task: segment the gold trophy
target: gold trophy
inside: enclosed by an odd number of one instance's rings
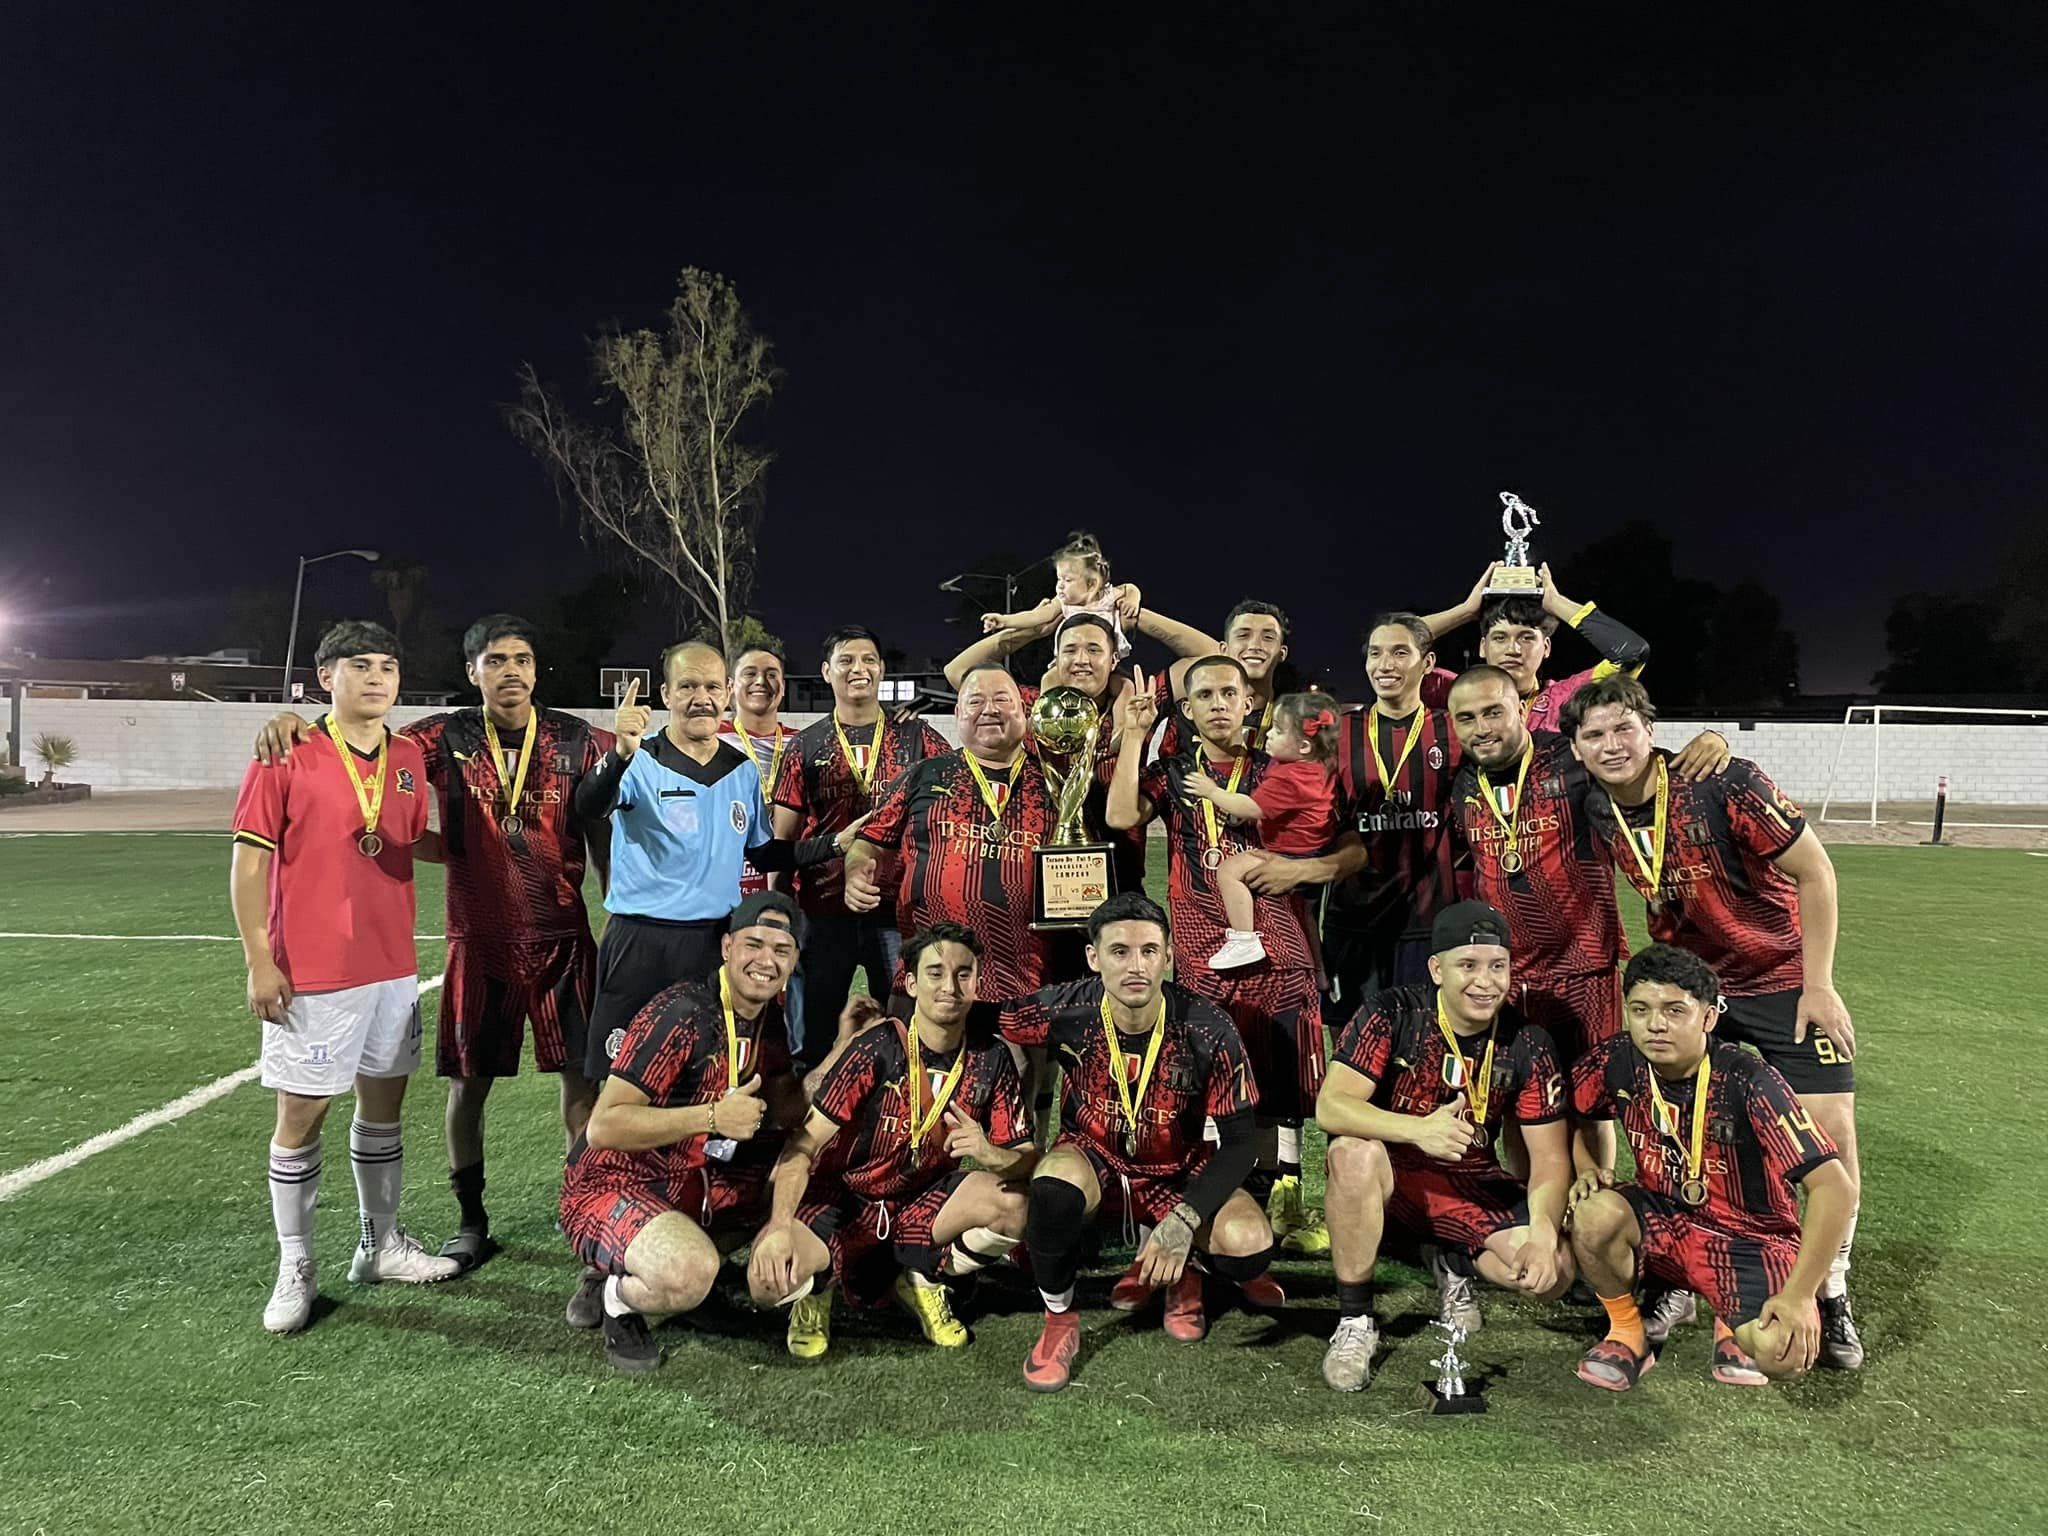
[[[1092,838],[1084,820],[1084,804],[1094,781],[1096,748],[1103,722],[1097,702],[1076,688],[1061,686],[1045,690],[1031,706],[1029,731],[1037,746],[1038,762],[1053,794],[1056,818],[1050,841],[1034,850],[1033,930],[1085,927],[1088,917],[1113,891],[1113,845]]]
[[[1524,596],[1539,595],[1542,590],[1540,572],[1530,561],[1529,532],[1541,523],[1537,512],[1513,491],[1498,492],[1503,508],[1502,527],[1507,539],[1503,560],[1495,569],[1487,593]]]

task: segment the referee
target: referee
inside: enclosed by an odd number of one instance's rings
[[[614,749],[575,788],[575,811],[588,824],[608,817],[611,824],[611,876],[604,903],[609,915],[599,946],[597,984],[584,1070],[594,1084],[607,1077],[612,1053],[635,1014],[659,993],[679,981],[704,979],[717,968],[725,919],[738,902],[745,865],[766,873],[806,867],[836,859],[859,826],[797,843],[770,839],[757,763],[718,734],[728,693],[726,660],[714,646],[693,641],[670,646],[662,655],[663,697],[670,719],[662,733],[644,742],[652,711],[639,703],[636,679],[616,710]]]

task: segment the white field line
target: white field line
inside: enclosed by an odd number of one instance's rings
[[[119,942],[202,942],[239,943],[238,937],[212,934],[125,934],[0,931],[0,939],[31,940],[65,940]],[[441,934],[415,934],[415,941],[440,941],[446,937]]]
[[[0,1177],[0,1204],[13,1199],[33,1186],[160,1126],[171,1123],[257,1079],[260,1067],[252,1064],[199,1087],[108,1132],[104,1132],[66,1150]],[[444,977],[439,975],[421,982],[418,990],[423,995],[441,987]]]

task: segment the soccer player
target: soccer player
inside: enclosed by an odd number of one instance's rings
[[[278,1276],[262,1317],[266,1330],[287,1334],[307,1327],[318,1285],[310,1241],[322,1164],[321,1132],[330,1099],[353,1085],[357,1102],[348,1140],[359,1200],[361,1236],[348,1273],[356,1283],[444,1281],[459,1272],[455,1260],[429,1256],[397,1223],[403,1161],[400,1121],[404,1090],[420,1054],[413,870],[414,846],[429,840],[424,763],[417,745],[388,731],[384,722],[400,691],[400,650],[396,638],[377,624],[345,621],[324,634],[315,650],[318,678],[333,700],[316,737],[287,762],[248,765],[234,812],[230,898],[247,965],[247,1006],[262,1022],[261,1081],[276,1092],[277,1108],[269,1161],[269,1188],[280,1253]]]
[[[1227,792],[1255,797],[1272,761],[1243,738],[1251,683],[1240,660],[1220,655],[1195,661],[1185,673],[1185,710],[1195,737],[1191,755],[1139,767],[1154,722],[1158,695],[1143,685],[1142,673],[1118,706],[1119,756],[1106,811],[1111,828],[1140,827],[1157,817],[1167,830],[1170,905],[1187,953],[1212,955],[1229,927],[1215,873],[1230,854],[1259,846],[1257,823],[1235,824],[1185,787],[1188,776],[1199,771]],[[1325,1051],[1316,970],[1303,918],[1290,900],[1257,894],[1254,915],[1267,955],[1259,964],[1220,973],[1198,963],[1177,976],[1180,982],[1224,1011],[1244,1041],[1259,1088],[1260,1142],[1252,1192],[1266,1197],[1274,1228],[1291,1251],[1327,1252],[1328,1240],[1320,1215],[1303,1205],[1300,1180],[1300,1127],[1320,1088]]]
[[[727,913],[736,901],[745,868],[776,872],[836,858],[844,851],[836,839],[818,838],[796,847],[770,838],[757,764],[751,755],[718,738],[729,678],[722,654],[706,643],[690,641],[668,647],[661,662],[669,724],[642,749],[652,712],[637,701],[637,680],[629,684],[614,717],[614,747],[576,787],[575,812],[588,822],[611,818],[611,878],[604,898],[609,918],[599,944],[597,992],[588,1034],[585,1073],[601,1083],[632,1019],[652,997],[678,980],[707,977],[717,963]]]
[[[1049,789],[1035,759],[1024,750],[1025,720],[1019,687],[1006,671],[990,663],[965,676],[956,709],[962,748],[917,762],[888,789],[845,856],[845,899],[851,911],[874,912],[880,904],[879,860],[883,850],[903,850],[896,905],[903,938],[937,922],[956,922],[975,930],[984,945],[978,988],[984,1000],[1003,1002],[1031,994],[1045,981],[1046,951],[1042,936],[1031,929],[1035,875],[1032,852],[1051,833],[1055,814]]]
[[[1527,726],[1533,730],[1556,731],[1560,710],[1572,694],[1587,682],[1619,672],[1639,673],[1649,656],[1648,642],[1590,602],[1580,603],[1559,594],[1547,563],[1540,565],[1541,597],[1487,594],[1497,564],[1490,564],[1463,604],[1422,618],[1427,631],[1437,639],[1478,617],[1481,660],[1510,674],[1523,701]],[[1553,637],[1560,623],[1580,632],[1603,657],[1591,668],[1545,684],[1539,670],[1552,651]],[[1431,707],[1442,707],[1458,674],[1434,668],[1425,681],[1423,698]]]
[[[1242,742],[1253,749],[1261,746],[1271,722],[1275,699],[1289,692],[1304,691],[1308,685],[1286,662],[1291,624],[1283,608],[1263,599],[1245,598],[1227,614],[1221,642],[1204,655],[1220,654],[1238,662],[1244,674]],[[1180,710],[1168,706],[1186,700],[1189,673],[1198,658],[1188,658],[1155,679],[1154,693],[1158,711],[1168,718],[1156,753],[1160,759],[1180,756],[1190,750]]]
[[[1549,1037],[1511,1005],[1512,971],[1508,925],[1483,902],[1465,901],[1445,907],[1433,920],[1428,984],[1381,991],[1343,1033],[1318,1101],[1318,1119],[1327,1136],[1325,1208],[1339,1293],[1340,1321],[1323,1360],[1323,1377],[1334,1390],[1355,1391],[1366,1385],[1378,1337],[1372,1310],[1372,1275],[1388,1220],[1417,1237],[1438,1286],[1442,1319],[1473,1333],[1484,1320],[1472,1290],[1472,1272],[1500,1286],[1548,1299],[1568,1289],[1574,1272],[1560,1229],[1573,1174],[1561,1072]],[[1493,1149],[1498,1127],[1510,1118],[1521,1128],[1530,1168],[1526,1186],[1502,1167]]]
[[[780,656],[765,647],[744,651],[735,659],[728,684],[731,718],[721,726],[719,736],[752,757],[756,764],[766,806],[772,806],[773,793],[793,734],[780,723],[779,712],[785,693],[784,663]],[[749,867],[742,871],[740,886],[742,895],[775,887],[776,878]],[[773,825],[772,811],[765,816],[765,824]]]
[[[1822,1340],[1816,1293],[1847,1234],[1856,1189],[1831,1140],[1767,1061],[1714,1036],[1721,998],[1718,978],[1698,955],[1658,942],[1631,959],[1624,976],[1627,1032],[1601,1045],[1572,1069],[1571,1097],[1581,1118],[1621,1122],[1636,1160],[1637,1181],[1618,1186],[1604,1170],[1583,1173],[1571,1191],[1570,1238],[1581,1272],[1610,1316],[1609,1332],[1579,1362],[1579,1378],[1607,1390],[1628,1390],[1657,1362],[1633,1293],[1640,1274],[1656,1284],[1698,1292],[1717,1315],[1713,1376],[1727,1385],[1753,1385],[1802,1373],[1814,1364]],[[1802,1223],[1797,1192],[1807,1196]]]
[[[1022,1087],[1007,1047],[975,1008],[981,944],[970,929],[943,922],[912,937],[902,955],[912,1015],[861,1031],[823,1072],[806,1125],[789,1139],[773,1171],[771,1214],[751,1246],[750,1283],[757,1305],[791,1305],[786,1341],[790,1354],[809,1360],[828,1351],[834,1286],[858,1303],[873,1305],[892,1293],[935,1346],[958,1349],[969,1341],[968,1331],[953,1315],[944,1276],[970,1274],[1008,1254],[1023,1237],[1027,1207],[1024,1183],[1037,1159]]]
[[[842,835],[872,810],[878,797],[914,764],[952,751],[944,737],[923,721],[894,722],[884,715],[878,700],[885,669],[878,638],[869,629],[848,625],[825,637],[822,675],[833,691],[833,710],[795,736],[773,786],[776,836],[787,839]],[[845,902],[843,866],[829,863],[798,872],[794,888],[806,918],[800,1003],[793,999],[792,1050],[801,1061],[820,1061],[832,1043],[829,1031],[843,1010],[857,969],[865,972],[868,994],[885,998],[894,982],[900,942],[895,905],[897,854],[885,851],[877,862],[878,907],[866,913],[851,911]]]
[[[1620,674],[1586,685],[1566,704],[1562,721],[1577,754],[1606,793],[1596,799],[1593,826],[1624,876],[1645,899],[1651,936],[1696,953],[1716,972],[1726,1010],[1717,1030],[1721,1038],[1754,1046],[1793,1089],[1835,1146],[1853,1189],[1861,1191],[1854,1109],[1854,1025],[1832,978],[1840,912],[1833,862],[1801,811],[1755,764],[1736,757],[1720,777],[1693,783],[1653,743],[1656,710],[1639,680]],[[1820,1288],[1824,1364],[1857,1369],[1864,1358],[1846,1290],[1855,1223],[1853,1208],[1848,1233]]]
[[[607,1358],[621,1372],[649,1371],[661,1362],[647,1315],[693,1311],[711,1291],[724,1249],[737,1246],[757,1225],[772,1159],[771,1135],[797,1126],[804,1116],[803,1097],[790,1066],[778,1000],[798,959],[797,909],[789,896],[771,891],[749,895],[732,910],[715,977],[677,982],[638,1012],[627,1029],[583,1135],[569,1154],[560,1201],[562,1228],[582,1261],[605,1272],[602,1301]]]
[[[1164,978],[1173,958],[1167,915],[1140,892],[1121,892],[1090,915],[1086,956],[1093,978],[1051,986],[1004,1009],[1001,1031],[1019,1046],[1055,1048],[1064,1067],[1060,1137],[1040,1162],[1031,1183],[1026,1242],[1045,1309],[1044,1328],[1022,1367],[1027,1387],[1048,1393],[1066,1387],[1080,1345],[1080,1323],[1072,1305],[1084,1228],[1091,1219],[1117,1219],[1139,1250],[1137,1261],[1112,1290],[1112,1307],[1135,1312],[1165,1290],[1164,1329],[1177,1341],[1196,1342],[1208,1331],[1196,1250],[1255,1307],[1278,1308],[1286,1298],[1269,1273],[1274,1235],[1257,1203],[1240,1186],[1254,1159],[1256,1088],[1238,1034],[1218,1009]],[[1203,1139],[1205,1118],[1213,1118],[1219,1140],[1213,1147]]]

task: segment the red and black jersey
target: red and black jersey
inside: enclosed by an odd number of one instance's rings
[[[1516,806],[1517,765],[1486,774],[1484,787],[1477,762],[1466,760],[1453,784],[1457,839],[1470,850],[1476,896],[1492,905],[1508,919],[1517,979],[1541,987],[1567,976],[1611,969],[1626,954],[1613,881],[1604,846],[1594,831],[1589,798],[1600,793],[1564,738],[1547,732],[1529,732],[1531,759]],[[1502,865],[1508,837],[1502,819],[1515,826],[1521,869],[1511,872]],[[1498,817],[1483,797],[1490,792]]]
[[[1139,1112],[1136,1155],[1125,1152],[1128,1125],[1103,1024],[1104,987],[1098,977],[1057,984],[1002,1007],[1001,1032],[1006,1039],[1025,1047],[1052,1046],[1062,1069],[1061,1134],[1081,1139],[1111,1169],[1135,1178],[1181,1180],[1195,1173],[1206,1160],[1205,1121],[1250,1112],[1257,1104],[1257,1091],[1242,1042],[1228,1018],[1213,1005],[1174,983],[1165,984],[1165,1032]],[[1119,1034],[1127,1086],[1135,1095],[1150,1036]]]
[[[1707,1062],[1711,1063],[1702,1162],[1708,1193],[1696,1214],[1702,1224],[1740,1237],[1797,1237],[1801,1229],[1796,1187],[1812,1170],[1839,1154],[1827,1133],[1813,1120],[1784,1079],[1757,1055],[1709,1036]],[[1609,1039],[1580,1059],[1571,1072],[1573,1111],[1582,1119],[1619,1121],[1632,1149],[1639,1184],[1676,1201],[1687,1175],[1698,1073],[1676,1082],[1659,1079],[1657,1085],[1674,1121],[1661,1129],[1649,1079],[1653,1068],[1625,1033]]]
[[[1347,709],[1341,722],[1336,773],[1340,827],[1356,830],[1368,855],[1365,869],[1332,889],[1326,911],[1325,928],[1380,933],[1397,927],[1402,938],[1427,938],[1436,913],[1456,900],[1457,843],[1453,830],[1453,784],[1463,756],[1445,713],[1421,709],[1400,720],[1383,716],[1368,705]],[[1384,783],[1372,749],[1376,743],[1380,759],[1396,782]]]
[[[1437,988],[1414,985],[1384,990],[1352,1020],[1339,1039],[1334,1058],[1374,1082],[1373,1104],[1402,1115],[1426,1116],[1465,1091],[1473,1122],[1486,1130],[1468,1146],[1458,1163],[1447,1164],[1403,1143],[1387,1146],[1395,1166],[1490,1174],[1504,1172],[1493,1148],[1498,1129],[1509,1117],[1523,1125],[1553,1123],[1566,1114],[1564,1077],[1552,1042],[1545,1030],[1527,1022],[1512,1004],[1502,1008],[1492,1035],[1493,1065],[1484,1119],[1478,1119],[1470,1090],[1460,1086],[1463,1073],[1443,1038],[1437,1019]],[[1458,1037],[1473,1072],[1481,1071],[1488,1047],[1487,1034]]]
[[[960,1048],[943,1056],[921,1048],[919,1065],[926,1080],[918,1089],[917,1113],[927,1117],[956,1061],[966,1055],[947,1107],[921,1140],[914,1158],[910,1155],[909,1057],[905,1022],[890,1018],[858,1035],[823,1078],[812,1106],[842,1127],[813,1165],[812,1198],[829,1198],[833,1185],[864,1198],[899,1201],[914,1197],[957,1169],[960,1161],[948,1154],[946,1113],[956,1112],[981,1126],[992,1145],[1014,1149],[1031,1141],[1031,1129],[1021,1083],[1007,1045],[989,1028],[991,1010],[977,1013]]]
[[[902,848],[903,860],[897,895],[897,921],[906,940],[924,925],[946,919],[972,927],[983,942],[979,992],[993,1002],[1034,992],[1044,982],[1045,944],[1031,928],[1035,877],[1033,851],[1050,836],[1056,814],[1044,776],[1031,755],[1022,753],[1013,788],[1007,770],[982,769],[1000,807],[992,813],[962,751],[953,751],[918,762],[894,782],[859,835],[861,839],[884,849]]]
[[[1140,795],[1150,803],[1167,834],[1170,915],[1176,947],[1185,958],[1179,973],[1183,983],[1200,991],[1257,973],[1258,967],[1227,973],[1211,972],[1201,961],[1221,945],[1228,926],[1214,868],[1204,859],[1209,847],[1205,802],[1184,790],[1184,779],[1196,766],[1193,758],[1170,758],[1149,765],[1140,776]],[[1314,961],[1297,903],[1287,897],[1255,896],[1255,922],[1269,958],[1260,964],[1273,970],[1314,969]],[[1214,816],[1221,856],[1261,846],[1257,823],[1235,823],[1219,811]],[[1273,762],[1265,753],[1253,750],[1236,786],[1237,792],[1255,797]],[[1206,762],[1203,769],[1220,785],[1228,785],[1230,767]]]
[[[883,716],[873,723],[842,728],[860,771],[849,763],[830,713],[794,735],[770,792],[773,803],[800,813],[799,839],[834,835],[872,808],[911,765],[952,751],[943,736],[923,721],[897,723]],[[836,860],[795,873],[795,894],[806,914],[831,917],[848,916],[844,901],[843,863]],[[880,855],[878,872],[885,916],[892,913],[900,872],[897,854],[885,850]],[[861,787],[865,775],[873,793]]]
[[[1623,821],[1617,823],[1604,796],[1595,796],[1593,823],[1619,869],[1648,901],[1648,926],[1653,939],[1687,948],[1712,966],[1729,996],[1752,996],[1799,989],[1803,985],[1802,932],[1797,887],[1773,862],[1792,847],[1806,827],[1804,813],[1754,763],[1737,758],[1720,775],[1694,783],[1670,771],[1664,859],[1658,891],[1650,892],[1644,866],[1654,867],[1655,800],[1619,809]],[[1640,864],[1629,845],[1632,839],[1645,858]]]
[[[644,1092],[655,1108],[672,1108],[703,1104],[722,1098],[732,1087],[725,1022],[716,975],[708,981],[681,982],[659,994],[634,1017],[611,1061],[611,1074]],[[659,1182],[684,1175],[706,1164],[706,1135],[691,1136],[669,1145],[640,1151],[590,1148],[585,1135],[579,1135],[568,1156],[565,1185]],[[754,1020],[734,1017],[738,1041],[738,1082],[756,1074],[768,1081],[792,1071],[781,1004],[771,1001]],[[780,1139],[764,1123],[759,1133],[740,1145],[733,1163],[760,1168],[773,1161]]]
[[[402,734],[420,743],[428,779],[438,794],[446,861],[446,935],[488,945],[530,943],[589,931],[582,891],[586,864],[585,827],[573,811],[573,787],[583,775],[595,769],[613,744],[612,735],[564,712],[535,709],[525,730],[497,732],[503,761],[494,762],[481,707],[434,715],[404,727]],[[503,825],[521,754],[527,753],[530,734],[532,756],[516,811],[521,831],[509,838]]]

